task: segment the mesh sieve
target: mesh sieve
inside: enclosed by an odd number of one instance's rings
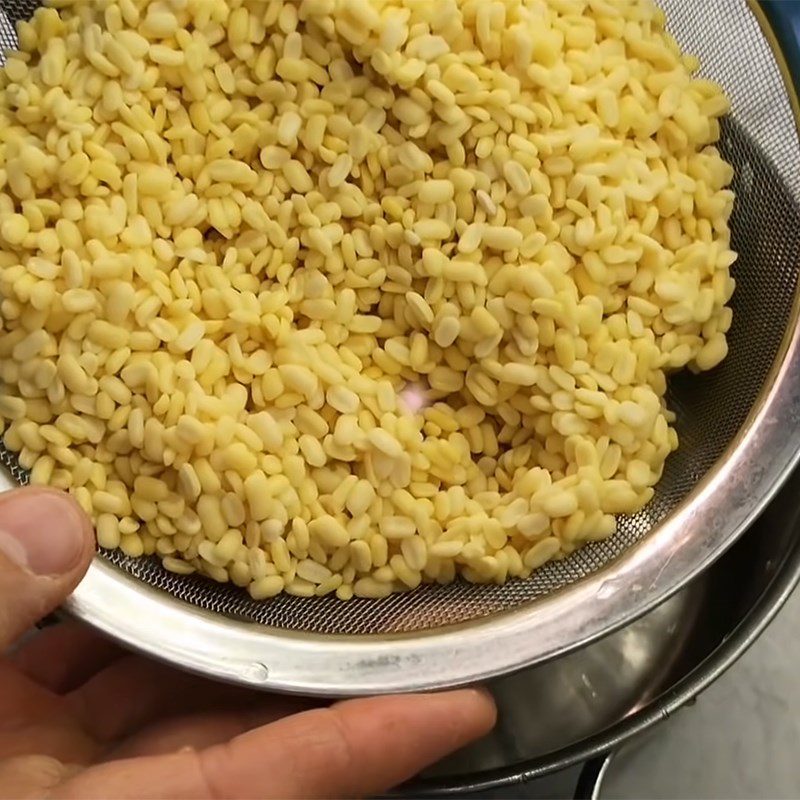
[[[155,560],[131,560],[116,552],[99,555],[106,574],[130,577],[159,591],[160,603],[175,598],[210,613],[202,619],[221,618],[237,622],[256,623],[261,629],[315,635],[343,634],[369,640],[378,635],[435,632],[452,625],[498,618],[499,612],[539,607],[543,597],[599,574],[612,578],[623,554],[664,524],[692,494],[704,476],[711,480],[727,462],[722,457],[762,401],[768,378],[782,352],[782,342],[793,313],[800,257],[800,152],[792,111],[775,57],[746,0],[727,0],[721,3],[697,3],[692,0],[661,0],[672,32],[683,48],[699,56],[704,74],[720,82],[731,98],[734,110],[723,125],[722,151],[735,168],[736,205],[732,221],[733,247],[741,255],[733,270],[738,286],[733,302],[734,322],[729,337],[730,355],[720,368],[700,377],[681,375],[671,381],[669,406],[677,412],[681,447],[669,460],[653,501],[640,513],[622,520],[616,535],[607,541],[590,544],[566,560],[548,564],[529,579],[502,586],[475,586],[460,582],[447,586],[431,586],[381,600],[355,600],[345,605],[332,598],[307,599],[284,596],[265,603],[255,602],[238,589],[166,573]],[[34,0],[0,0],[0,45],[5,48],[14,46],[14,31],[9,21],[27,17],[39,3]],[[0,447],[0,458],[19,483],[27,480],[12,455]],[[750,499],[750,514],[771,486],[754,481],[761,491]],[[733,514],[727,532],[728,544],[737,530]],[[196,662],[188,665],[203,671],[204,665]]]

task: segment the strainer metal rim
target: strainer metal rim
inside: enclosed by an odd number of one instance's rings
[[[305,694],[340,696],[443,688],[471,683],[553,658],[611,632],[650,610],[686,584],[730,546],[768,502],[800,457],[800,330],[797,325],[800,303],[795,295],[792,316],[772,370],[741,431],[711,471],[661,525],[603,570],[544,598],[512,610],[459,625],[423,632],[387,635],[343,636],[299,633],[251,623],[205,611],[148,586],[98,557],[68,605],[68,611],[135,649],[203,675],[260,688]],[[756,2],[749,3],[771,42],[775,40]],[[798,104],[787,80],[795,112]],[[773,46],[779,63],[782,59],[779,49]]]

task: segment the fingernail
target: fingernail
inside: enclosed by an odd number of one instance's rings
[[[66,495],[59,492],[21,489],[10,493],[4,497],[0,496],[0,552],[18,566],[36,575],[45,576],[57,576],[67,573],[75,566],[83,549],[84,529],[80,514],[73,501]]]

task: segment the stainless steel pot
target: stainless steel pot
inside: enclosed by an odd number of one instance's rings
[[[721,560],[672,599],[631,626],[566,657],[494,682],[491,686],[501,710],[499,727],[490,737],[441,764],[407,790],[408,795],[427,797],[471,793],[494,797],[530,797],[554,795],[550,788],[540,795],[519,786],[585,763],[576,797],[597,797],[607,757],[624,744],[646,732],[697,697],[752,645],[787,600],[800,578],[800,471],[796,472],[744,538]]]

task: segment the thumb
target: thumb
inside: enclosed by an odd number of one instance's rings
[[[62,492],[37,487],[14,490],[0,495],[0,653],[37,622],[57,607],[77,585],[86,571],[94,552],[94,540],[89,520],[75,501]]]

